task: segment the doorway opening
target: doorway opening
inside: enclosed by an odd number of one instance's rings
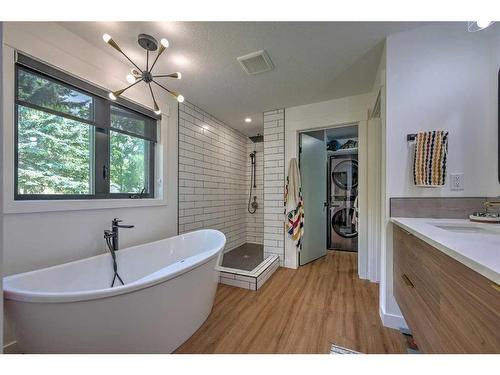
[[[299,265],[304,265],[327,254],[327,250],[358,252],[358,187],[359,183],[358,162],[358,125],[353,124],[311,131],[306,131],[299,133],[299,163],[304,201],[305,220],[301,251],[299,253]]]

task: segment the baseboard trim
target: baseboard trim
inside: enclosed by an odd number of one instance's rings
[[[390,328],[394,329],[398,329],[403,328],[408,329],[408,327],[405,320],[404,320],[403,316],[393,314],[389,314],[385,312],[382,306],[380,306],[379,310],[379,314],[382,322],[384,326]]]
[[[13,341],[3,346],[3,354],[22,354],[22,353],[18,344],[17,341]]]

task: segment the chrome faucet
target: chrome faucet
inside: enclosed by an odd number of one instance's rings
[[[486,213],[488,213],[489,208],[497,206],[500,206],[500,201],[486,201],[485,200],[484,205],[486,209]]]

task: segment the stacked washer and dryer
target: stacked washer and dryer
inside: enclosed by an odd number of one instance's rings
[[[354,251],[358,251],[358,234],[355,215],[355,203],[358,192],[358,152],[357,148],[350,149],[348,148],[335,151],[329,153],[328,173],[329,177],[328,190],[329,201],[328,230],[328,248],[337,250]]]

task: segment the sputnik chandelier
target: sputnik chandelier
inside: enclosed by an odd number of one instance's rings
[[[103,34],[103,40],[119,52],[134,66],[126,78],[130,85],[120,90],[108,93],[109,98],[114,101],[127,90],[140,82],[143,82],[148,85],[153,101],[155,114],[159,115],[161,112],[155,98],[151,84],[153,83],[176,97],[178,102],[184,102],[184,97],[178,93],[157,82],[157,78],[168,78],[181,79],[181,73],[177,72],[169,74],[154,75],[152,72],[155,65],[158,59],[169,45],[168,40],[164,38],[160,40],[160,45],[154,37],[146,34],[138,34],[138,44],[146,50],[146,68],[143,70],[127,56],[109,34]],[[157,50],[158,51],[152,64],[149,67],[149,53]]]

